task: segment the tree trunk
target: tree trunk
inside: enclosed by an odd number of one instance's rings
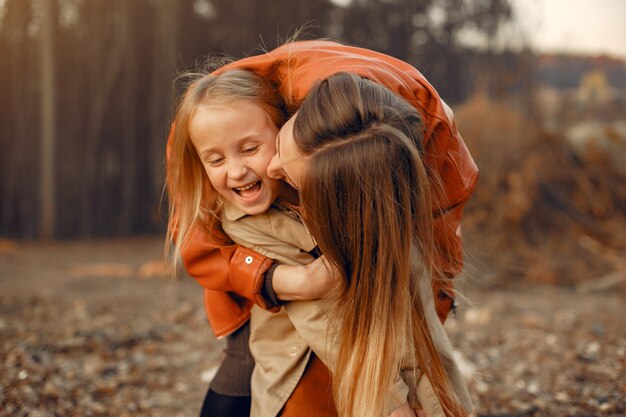
[[[112,211],[119,210],[119,217],[117,223],[118,233],[129,234],[131,230],[133,213],[135,213],[136,201],[145,197],[136,195],[136,185],[138,173],[137,166],[136,144],[139,139],[137,129],[138,122],[137,101],[138,82],[137,75],[139,70],[137,55],[140,51],[135,46],[138,41],[139,28],[131,28],[132,24],[136,22],[136,2],[123,2],[121,13],[121,26],[120,31],[123,35],[123,74],[121,98],[122,102],[122,142],[119,150],[121,155],[119,173],[120,177],[121,199],[114,204],[118,204],[122,207]]]
[[[176,71],[178,44],[178,35],[182,11],[180,2],[176,0],[166,0],[161,2],[156,14],[155,35],[156,42],[153,47],[153,61],[154,69],[151,90],[153,95],[150,101],[150,113],[152,141],[148,145],[151,150],[151,157],[149,164],[152,181],[151,195],[158,197],[163,190],[164,176],[164,164],[166,144],[166,138],[169,131],[169,123],[173,115],[174,90],[172,82],[176,75]],[[159,219],[159,207],[155,207],[155,212],[144,214]]]
[[[96,232],[97,214],[97,199],[102,186],[102,167],[101,156],[98,152],[101,146],[103,125],[107,119],[106,111],[113,94],[116,81],[120,75],[123,66],[124,36],[119,26],[120,1],[109,2],[91,0],[82,6],[90,11],[89,16],[83,24],[92,24],[92,37],[82,46],[87,50],[85,55],[88,60],[87,64],[89,81],[88,83],[89,107],[86,111],[87,125],[85,137],[85,153],[83,161],[82,207],[81,214],[83,229],[81,233],[87,236],[92,236]],[[106,19],[108,13],[112,16]],[[117,19],[113,17],[117,14]]]
[[[56,119],[55,108],[56,94],[55,87],[54,38],[56,18],[54,0],[41,0],[42,6],[42,17],[40,30],[41,90],[41,97],[40,106],[41,116],[40,185],[40,238],[49,239],[54,238],[54,230],[56,209],[55,204],[55,147]]]

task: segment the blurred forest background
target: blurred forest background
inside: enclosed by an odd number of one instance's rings
[[[271,0],[1,0],[0,9],[0,129],[0,236],[11,239],[65,239],[162,234],[166,222],[163,208],[164,148],[176,96],[174,80],[179,71],[193,68],[209,54],[226,54],[238,58],[273,48],[303,27],[301,38],[326,37],[387,53],[417,66],[456,112],[458,125],[481,170],[479,185],[466,213],[465,232],[470,249],[469,264],[479,267],[486,262],[495,274],[571,284],[585,278],[624,279],[626,242],[626,63],[616,57],[539,54],[524,42],[524,32],[509,31],[508,37],[499,35],[502,26],[516,27],[509,0],[354,0],[350,2]]]
[[[162,201],[165,143],[177,95],[176,74],[202,64],[210,53],[243,57],[276,47],[302,27],[300,38],[325,37],[384,52],[409,62],[419,69],[453,108],[461,132],[481,171],[477,188],[464,213],[467,285],[455,280],[463,295],[458,316],[445,322],[480,417],[623,416],[626,412],[626,335],[624,328],[626,285],[626,62],[620,57],[538,52],[524,28],[512,0],[0,0],[0,411],[0,416],[117,416],[179,417],[196,415],[221,358],[223,345],[212,335],[202,308],[202,289],[191,279],[167,280],[162,254],[166,215]],[[562,0],[558,12],[575,4],[587,13],[578,25],[581,40],[589,36],[588,14],[592,7],[609,9],[607,0],[587,4]]]

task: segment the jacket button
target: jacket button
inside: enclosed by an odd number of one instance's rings
[[[254,259],[250,256],[247,256],[245,259],[245,263],[249,265],[250,264],[252,264],[253,260]]]

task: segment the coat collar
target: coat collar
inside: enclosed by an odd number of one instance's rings
[[[247,214],[238,208],[231,204],[225,201],[224,202],[224,214],[227,220],[232,221],[236,221],[246,216]]]

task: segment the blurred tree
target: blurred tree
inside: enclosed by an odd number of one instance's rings
[[[454,102],[466,96],[471,86],[465,61],[466,56],[471,47],[463,43],[463,34],[471,34],[485,40],[485,49],[489,48],[501,24],[512,18],[510,0],[354,0],[343,10],[341,38],[345,41],[359,45],[366,45],[371,48],[391,55],[411,63],[424,73],[445,99]]]
[[[332,36],[367,48],[380,50],[410,62],[424,72],[446,99],[454,101],[471,89],[468,48],[461,40],[464,31],[474,31],[488,41],[502,22],[511,17],[508,0],[355,0],[343,8],[328,0],[291,1],[286,0],[6,0],[0,8],[0,49],[8,59],[0,60],[0,162],[4,170],[0,182],[0,235],[32,238],[42,235],[38,219],[50,213],[57,237],[100,236],[146,233],[161,230],[160,203],[164,173],[163,153],[174,102],[172,83],[178,70],[189,68],[197,58],[220,52],[239,58],[273,48],[302,28],[300,38]],[[45,150],[38,138],[55,137],[55,151]],[[56,212],[39,204],[52,198],[56,205]],[[52,13],[46,13],[45,5],[52,5]]]
[[[32,2],[23,0],[6,0],[0,24],[0,51],[5,59],[0,59],[0,138],[0,163],[2,167],[2,174],[0,184],[0,220],[4,234],[18,234],[25,237],[36,237],[39,230],[39,157],[39,124],[33,122],[39,118],[39,103],[37,91],[39,86],[39,49],[37,45],[36,33],[32,24],[35,14]]]
[[[57,0],[42,0],[41,4],[40,47],[40,81],[41,87],[40,100],[41,106],[40,110],[41,114],[40,187],[40,237],[47,239],[54,237],[56,211],[55,194],[56,180],[55,170],[56,112],[56,73],[54,57],[56,44],[55,40],[56,24],[58,20]]]
[[[211,7],[202,15],[209,23],[206,28],[210,30],[210,48],[203,52],[203,56],[210,51],[223,52],[238,57],[262,52],[259,46],[269,49],[273,49],[303,27],[302,36],[308,36],[321,37],[326,35],[325,29],[328,25],[330,18],[330,11],[335,8],[329,0],[310,0],[306,1],[276,0],[255,1],[243,0],[197,0],[194,4],[205,4]]]

